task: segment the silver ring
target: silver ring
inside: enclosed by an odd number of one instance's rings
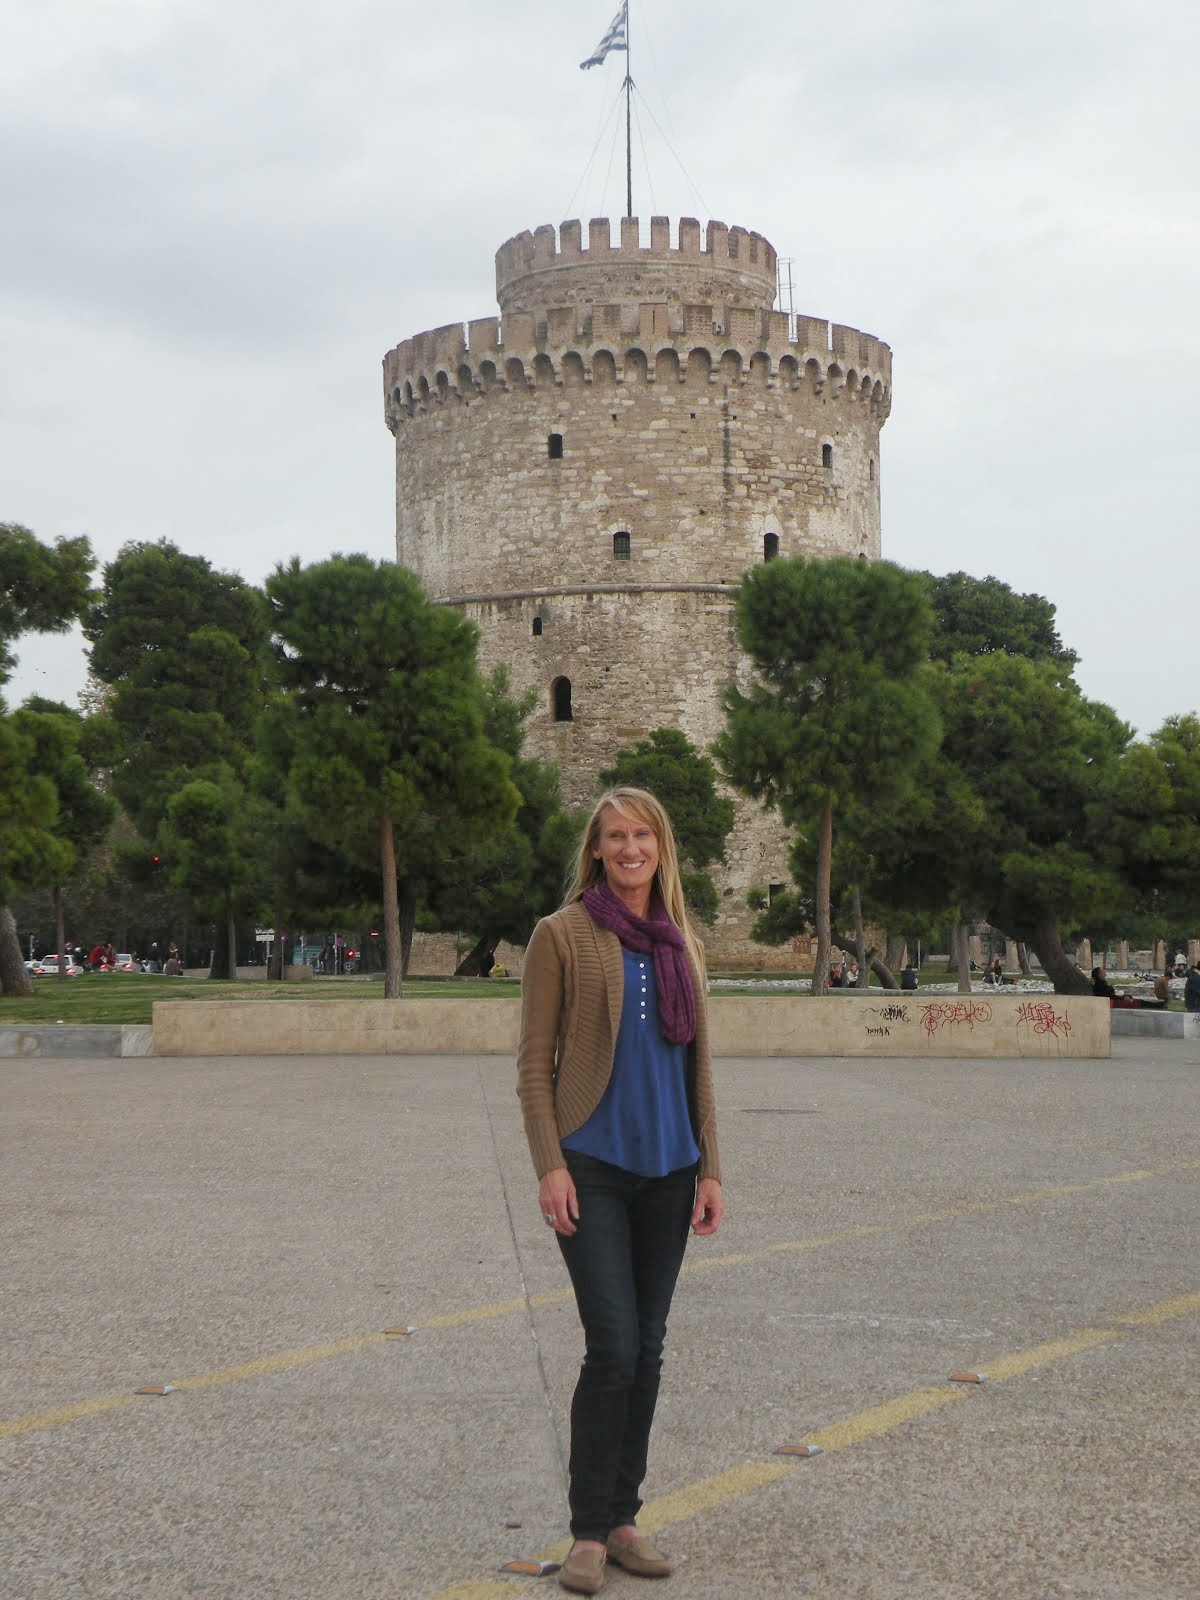
[[[551,1214],[544,1214],[544,1221],[548,1224],[552,1224],[555,1220],[555,1216],[552,1212]]]

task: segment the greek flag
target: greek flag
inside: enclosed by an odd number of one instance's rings
[[[602,64],[609,52],[615,50],[627,50],[627,22],[628,0],[624,0],[610,26],[593,53],[589,58],[580,63],[581,70]]]

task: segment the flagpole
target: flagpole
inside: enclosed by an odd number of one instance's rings
[[[626,0],[626,59],[627,67],[625,81],[626,98],[627,192],[626,218],[633,218],[632,200],[631,135],[631,93],[632,89],[629,9],[628,0]]]

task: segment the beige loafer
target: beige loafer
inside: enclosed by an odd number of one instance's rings
[[[632,1574],[643,1577],[652,1578],[669,1576],[674,1568],[671,1560],[660,1551],[646,1538],[638,1536],[627,1542],[622,1542],[610,1536],[607,1542],[607,1555],[610,1560]]]
[[[560,1586],[573,1592],[585,1594],[596,1594],[604,1584],[605,1578],[606,1555],[604,1550],[576,1548],[572,1550],[560,1568],[557,1576]]]

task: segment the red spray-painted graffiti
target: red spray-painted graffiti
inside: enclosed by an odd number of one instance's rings
[[[1071,1033],[1071,1026],[1068,1013],[1057,1014],[1050,1002],[1027,1001],[1021,1003],[1018,1014],[1018,1025],[1026,1023],[1033,1025],[1035,1033],[1066,1037]]]
[[[983,1024],[992,1022],[992,1009],[989,1003],[965,999],[960,1001],[922,1003],[921,1025],[929,1038],[940,1028],[965,1024],[972,1029],[976,1023]]]

